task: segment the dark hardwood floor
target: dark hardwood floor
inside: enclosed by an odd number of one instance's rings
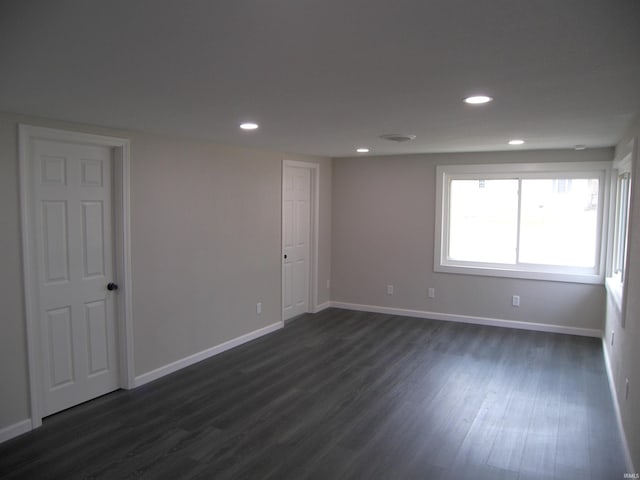
[[[42,428],[0,445],[0,477],[8,479],[142,478],[163,479],[454,479],[580,479],[605,480],[622,479],[625,468],[603,362],[601,344],[597,339],[330,309],[319,314],[302,316],[281,330],[132,391],[119,391],[45,419]]]

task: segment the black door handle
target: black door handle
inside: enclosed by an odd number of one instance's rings
[[[287,254],[284,254],[284,259],[287,259]]]
[[[118,289],[118,285],[112,282],[107,285],[107,290],[112,291],[113,291]]]

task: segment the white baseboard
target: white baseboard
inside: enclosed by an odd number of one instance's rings
[[[316,306],[313,312],[314,313],[318,313],[326,309],[331,307],[331,303],[332,302],[329,301],[325,302]]]
[[[371,305],[367,305],[330,301],[332,307],[369,312],[379,313],[447,321],[502,327],[518,329],[558,333],[601,338],[602,334],[602,330],[555,325],[499,319],[443,313]]]
[[[0,429],[0,443],[7,441],[13,438],[32,430],[32,423],[31,419],[26,419],[4,428]]]
[[[637,472],[634,467],[628,444],[620,410],[616,387],[615,385],[613,372],[609,356],[608,347],[604,337],[602,343],[603,354],[610,393],[612,398],[617,424],[626,464],[627,472],[632,473]]]
[[[277,330],[283,327],[283,322],[278,322],[264,327],[205,350],[176,361],[151,371],[135,377],[134,384],[134,388],[148,383],[213,356]]]

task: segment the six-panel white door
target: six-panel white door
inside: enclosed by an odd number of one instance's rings
[[[36,139],[31,157],[33,178],[37,251],[39,326],[43,380],[43,417],[118,389],[118,365],[115,312],[115,291],[108,291],[107,286],[113,279],[112,188],[112,150],[106,147],[75,144]]]
[[[283,178],[283,321],[309,311],[309,280],[310,274],[309,265],[310,250],[311,186],[311,171],[307,168],[285,166]]]

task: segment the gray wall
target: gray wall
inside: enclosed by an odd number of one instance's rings
[[[607,302],[607,310],[605,332],[605,340],[606,352],[610,361],[620,411],[632,460],[636,469],[640,468],[640,220],[640,165],[636,156],[634,166],[632,210],[630,214],[630,231],[631,239],[628,249],[629,262],[627,299],[625,320],[625,328],[621,326],[620,313],[610,299]],[[640,118],[634,123],[616,149],[617,155],[621,155],[632,137],[640,136]],[[629,396],[625,401],[625,381],[627,377],[630,383]],[[611,345],[611,332],[615,332],[613,345]]]
[[[592,149],[583,151],[533,151],[487,153],[435,154],[333,159],[333,214],[332,301],[460,315],[466,315],[601,330],[604,316],[605,291],[603,285],[593,285],[461,275],[434,272],[435,177],[436,164],[449,164],[568,161],[610,161],[613,157],[613,149]],[[521,295],[521,308],[511,307],[512,294]],[[394,296],[386,295],[386,284],[394,284]],[[435,287],[436,295],[434,299],[427,298],[428,287]]]
[[[17,123],[125,137],[131,140],[131,200],[132,276],[135,373],[139,375],[281,320],[281,193],[282,163],[284,159],[320,163],[320,222],[318,304],[330,300],[325,281],[330,278],[331,204],[331,159],[223,146],[133,132],[92,127],[17,115],[0,113],[0,241],[2,333],[0,337],[0,430],[29,417],[26,341],[23,301],[18,191]],[[263,305],[262,315],[257,317],[255,307],[259,300]]]

